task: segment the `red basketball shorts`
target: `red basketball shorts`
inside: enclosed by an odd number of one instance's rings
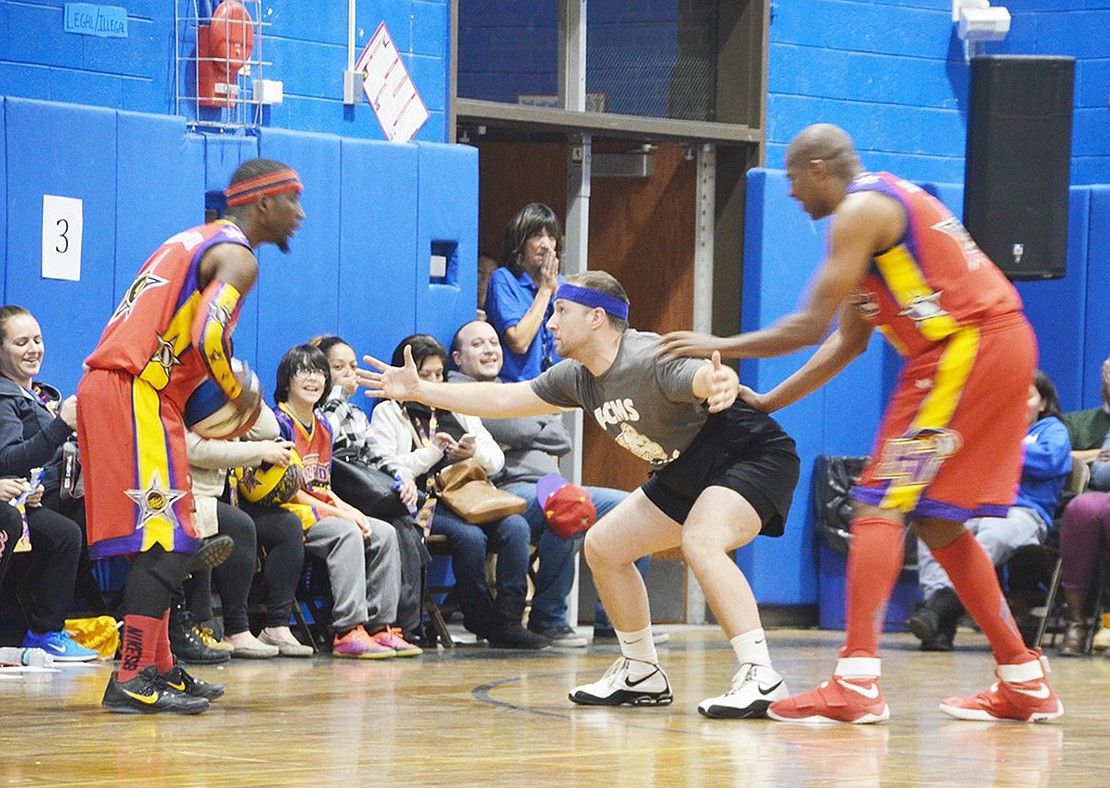
[[[93,369],[84,374],[78,388],[78,435],[84,480],[89,553],[92,558],[138,553],[160,544],[166,551],[192,553],[200,546],[193,522],[194,507],[183,423],[179,409],[146,382],[125,372]]]
[[[962,521],[975,516],[1003,516],[1013,502],[1020,479],[1023,456],[1022,441],[1029,428],[1027,399],[1036,363],[1036,340],[1028,323],[1021,313],[992,319],[980,325],[965,327],[920,356],[908,359],[882,421],[869,463],[852,495],[855,500],[880,507],[901,510],[908,515]]]

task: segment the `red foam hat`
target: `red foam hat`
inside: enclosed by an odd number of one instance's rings
[[[572,484],[565,478],[557,474],[549,474],[538,480],[536,485],[537,499],[541,504],[546,518],[553,531],[562,538],[568,538],[591,527],[596,520],[596,509],[587,490]]]

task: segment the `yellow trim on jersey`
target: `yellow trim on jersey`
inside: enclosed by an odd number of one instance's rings
[[[981,335],[977,326],[967,326],[960,329],[948,339],[947,345],[939,360],[929,393],[924,399],[908,431],[911,435],[922,429],[946,429],[951,422],[969,376],[979,352]],[[880,506],[884,508],[896,508],[908,512],[916,508],[921,494],[932,480],[931,475],[928,481],[909,484],[900,484],[895,480],[889,487]]]
[[[160,487],[171,480],[161,478],[162,474],[168,472],[170,465],[164,425],[160,416],[160,398],[156,390],[141,379],[134,379],[132,386],[132,402],[135,421],[136,461],[139,483],[156,495],[161,495]],[[172,510],[172,500],[167,500],[171,496],[161,496],[165,503],[164,514],[154,513],[148,508],[142,512],[140,519],[143,536],[141,551],[147,551],[156,544],[161,545],[168,553],[175,550],[173,530],[179,527]]]
[[[182,356],[191,345],[191,328],[200,294],[195,292],[176,312],[167,327],[164,334],[159,336],[159,346],[154,355],[143,369],[139,376],[157,390],[164,390],[171,381],[174,367],[180,365]]]
[[[929,284],[916,260],[905,246],[901,244],[874,258],[875,263],[898,304],[905,309],[916,303],[924,302],[940,297]],[[960,326],[949,314],[939,310],[938,314],[915,319],[917,329],[923,336],[931,341],[939,341],[959,330]]]

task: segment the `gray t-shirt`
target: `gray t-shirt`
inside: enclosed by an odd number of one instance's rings
[[[630,329],[624,332],[615,360],[607,371],[597,378],[581,362],[564,359],[530,382],[533,392],[546,402],[563,408],[582,407],[620,445],[658,469],[673,461],[689,446],[708,418],[708,411],[692,391],[693,379],[698,369],[707,362],[697,359],[680,359],[666,364],[656,358],[654,345],[659,335]]]

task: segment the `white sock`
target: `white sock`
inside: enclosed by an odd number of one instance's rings
[[[730,642],[740,664],[752,664],[761,666],[772,667],[765,635],[763,628],[758,628],[732,638]]]
[[[658,664],[658,656],[652,636],[650,623],[646,628],[633,632],[627,632],[615,630],[623,657],[636,661],[630,664],[630,671],[635,678],[651,672],[653,666]]]

